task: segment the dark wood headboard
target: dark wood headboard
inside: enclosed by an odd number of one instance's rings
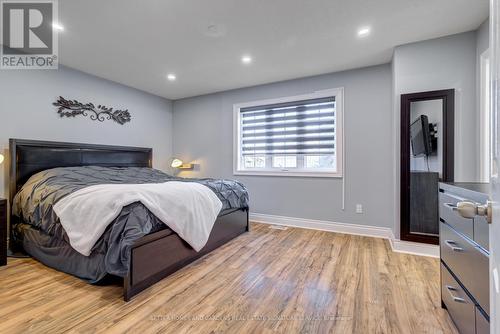
[[[10,169],[10,206],[15,195],[29,177],[38,172],[48,169],[58,167],[91,166],[124,167],[152,167],[152,148],[146,148],[75,143],[41,141],[18,139],[9,139],[11,164]]]

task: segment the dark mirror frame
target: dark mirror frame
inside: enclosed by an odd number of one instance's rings
[[[400,240],[432,244],[439,244],[439,236],[412,234],[410,230],[410,131],[409,127],[410,121],[411,102],[438,100],[443,100],[443,133],[439,135],[443,136],[443,168],[441,182],[454,182],[454,115],[455,93],[454,89],[442,90],[405,94],[401,95],[401,130],[400,178]]]

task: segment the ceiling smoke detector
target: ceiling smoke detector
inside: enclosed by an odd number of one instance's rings
[[[224,24],[212,23],[210,23],[206,28],[204,34],[209,37],[217,38],[225,36],[227,32],[227,30]]]

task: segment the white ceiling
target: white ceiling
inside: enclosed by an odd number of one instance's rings
[[[237,88],[390,62],[394,46],[476,29],[488,17],[488,0],[146,0],[59,0],[59,19],[66,29],[60,36],[59,46],[61,63],[88,73],[171,99],[176,99]],[[358,27],[372,26],[372,34],[363,40],[357,37]],[[255,58],[251,65],[242,65],[241,58],[245,53]],[[166,78],[167,73],[175,73],[178,79],[170,83]],[[217,28],[211,31],[207,27],[215,24]]]

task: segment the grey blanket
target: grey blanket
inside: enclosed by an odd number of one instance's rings
[[[71,249],[66,234],[52,208],[57,201],[69,194],[88,186],[102,184],[127,184],[161,183],[171,181],[198,182],[208,187],[216,194],[223,204],[222,212],[232,209],[248,208],[248,194],[243,184],[233,180],[203,179],[192,179],[173,177],[155,169],[132,167],[123,168],[109,167],[86,166],[84,167],[70,167],[50,169],[33,175],[15,196],[13,203],[13,214],[19,217],[23,223],[15,227],[19,240],[30,254],[47,264],[61,270],[93,282],[100,280],[108,273],[123,277],[128,273],[130,249],[136,240],[147,234],[166,228],[163,224],[140,203],[134,203],[124,208],[93,248],[92,253],[88,258]]]

